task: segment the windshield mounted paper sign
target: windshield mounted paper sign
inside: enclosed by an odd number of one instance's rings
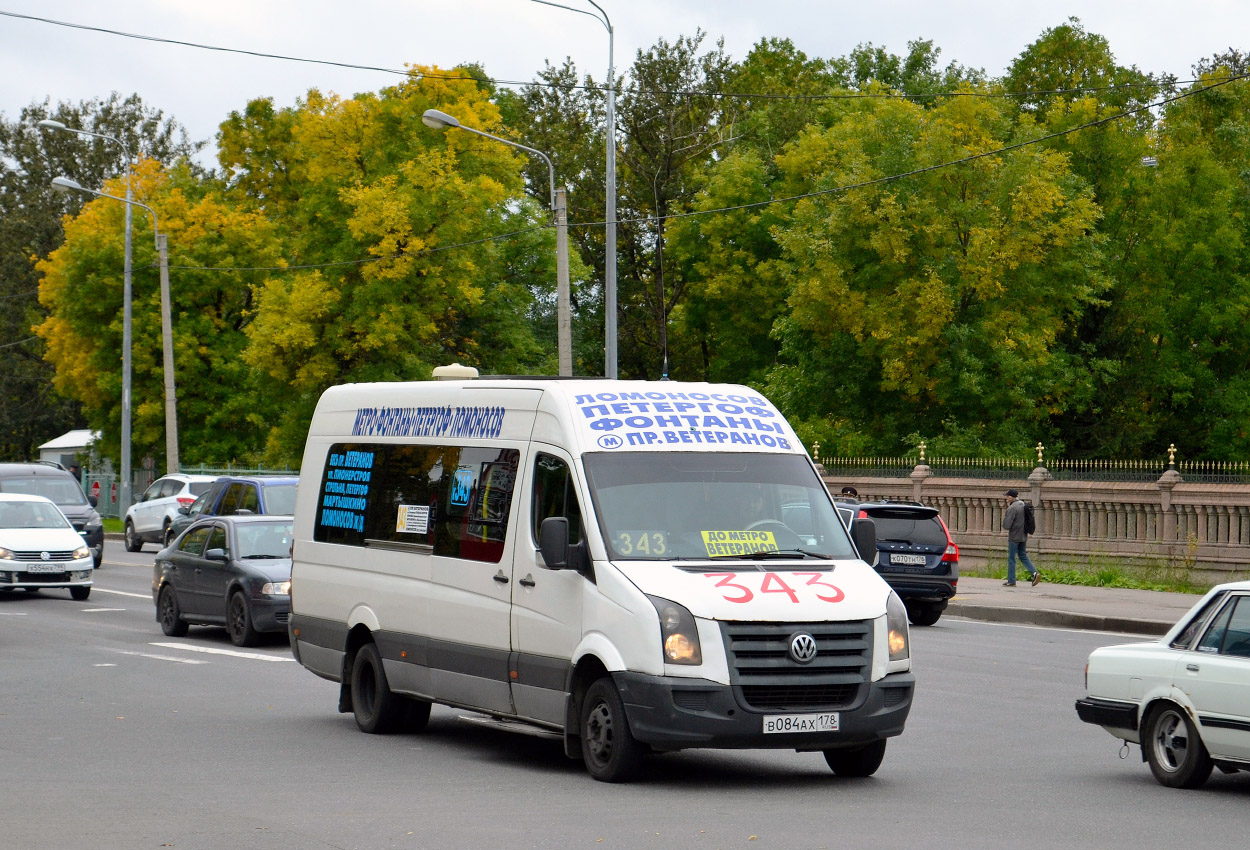
[[[701,534],[705,548],[709,556],[743,555],[761,552],[772,552],[779,551],[773,532],[761,531],[703,530]]]

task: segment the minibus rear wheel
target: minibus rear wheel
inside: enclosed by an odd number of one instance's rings
[[[369,642],[358,649],[352,668],[351,694],[354,717],[361,731],[371,734],[387,734],[396,731],[406,716],[408,707],[403,698],[395,694],[389,689],[380,654],[375,644]]]
[[[635,778],[641,770],[644,749],[630,732],[623,703],[615,685],[609,677],[602,677],[590,685],[583,700],[580,721],[581,746],[584,762],[592,778],[606,782],[623,782]]]

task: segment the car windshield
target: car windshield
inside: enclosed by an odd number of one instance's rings
[[[0,492],[16,493],[42,496],[59,505],[68,506],[87,505],[87,500],[81,488],[73,478],[67,475],[32,475],[0,479]]]
[[[6,501],[0,502],[0,528],[9,529],[22,529],[39,528],[43,529],[60,528],[70,528],[69,524],[56,506],[47,502],[33,501]]]
[[[292,540],[292,522],[275,522],[239,524],[236,528],[236,533],[238,548],[238,558],[264,559],[289,558]]]
[[[265,513],[272,515],[293,515],[295,506],[296,484],[283,484],[281,485],[272,485],[264,487],[265,507]]]
[[[805,457],[795,455],[729,453],[631,452],[618,454],[594,453],[583,456],[587,477],[603,536],[613,559],[632,560],[707,559],[725,557],[766,557],[769,553],[790,554],[796,557],[855,558],[851,542],[823,485]]]

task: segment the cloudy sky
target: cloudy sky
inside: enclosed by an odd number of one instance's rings
[[[909,39],[932,39],[943,58],[997,74],[1046,28],[1079,16],[1088,31],[1106,36],[1119,63],[1187,79],[1196,60],[1233,47],[1250,51],[1250,1],[1210,0],[1191,6],[1153,0],[1029,0],[756,0],[598,0],[614,25],[616,68],[627,68],[638,50],[703,29],[712,41],[723,36],[730,55],[741,59],[761,37],[786,37],[811,57],[840,57],[864,41],[904,54]],[[481,63],[493,78],[527,81],[548,61],[557,65],[567,56],[600,79],[607,75],[608,32],[595,18],[525,0],[49,0],[0,0],[0,12],[217,47],[395,69],[412,62],[450,67],[469,60]],[[31,101],[78,100],[132,91],[184,123],[193,139],[212,141],[220,121],[254,97],[269,96],[286,106],[312,87],[345,95],[391,85],[399,78],[386,73],[264,58],[121,37],[0,14],[0,112],[12,120]],[[557,0],[562,4],[595,12],[587,0]]]

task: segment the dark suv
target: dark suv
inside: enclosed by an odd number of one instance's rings
[[[278,515],[293,515],[298,476],[222,476],[212,483],[209,490],[198,497],[191,505],[182,507],[168,528],[164,542],[167,546],[196,520],[203,516],[220,516],[237,514]]]
[[[99,568],[102,563],[104,544],[104,532],[100,515],[95,511],[96,499],[85,494],[77,478],[58,464],[40,463],[0,463],[0,492],[42,496],[54,502],[84,540],[92,553],[94,567]]]
[[[860,502],[837,499],[836,504],[840,515],[848,525],[853,518],[873,519],[876,529],[878,557],[874,567],[904,602],[911,623],[921,627],[936,623],[957,589],[959,551],[937,509],[913,502],[895,501]]]

